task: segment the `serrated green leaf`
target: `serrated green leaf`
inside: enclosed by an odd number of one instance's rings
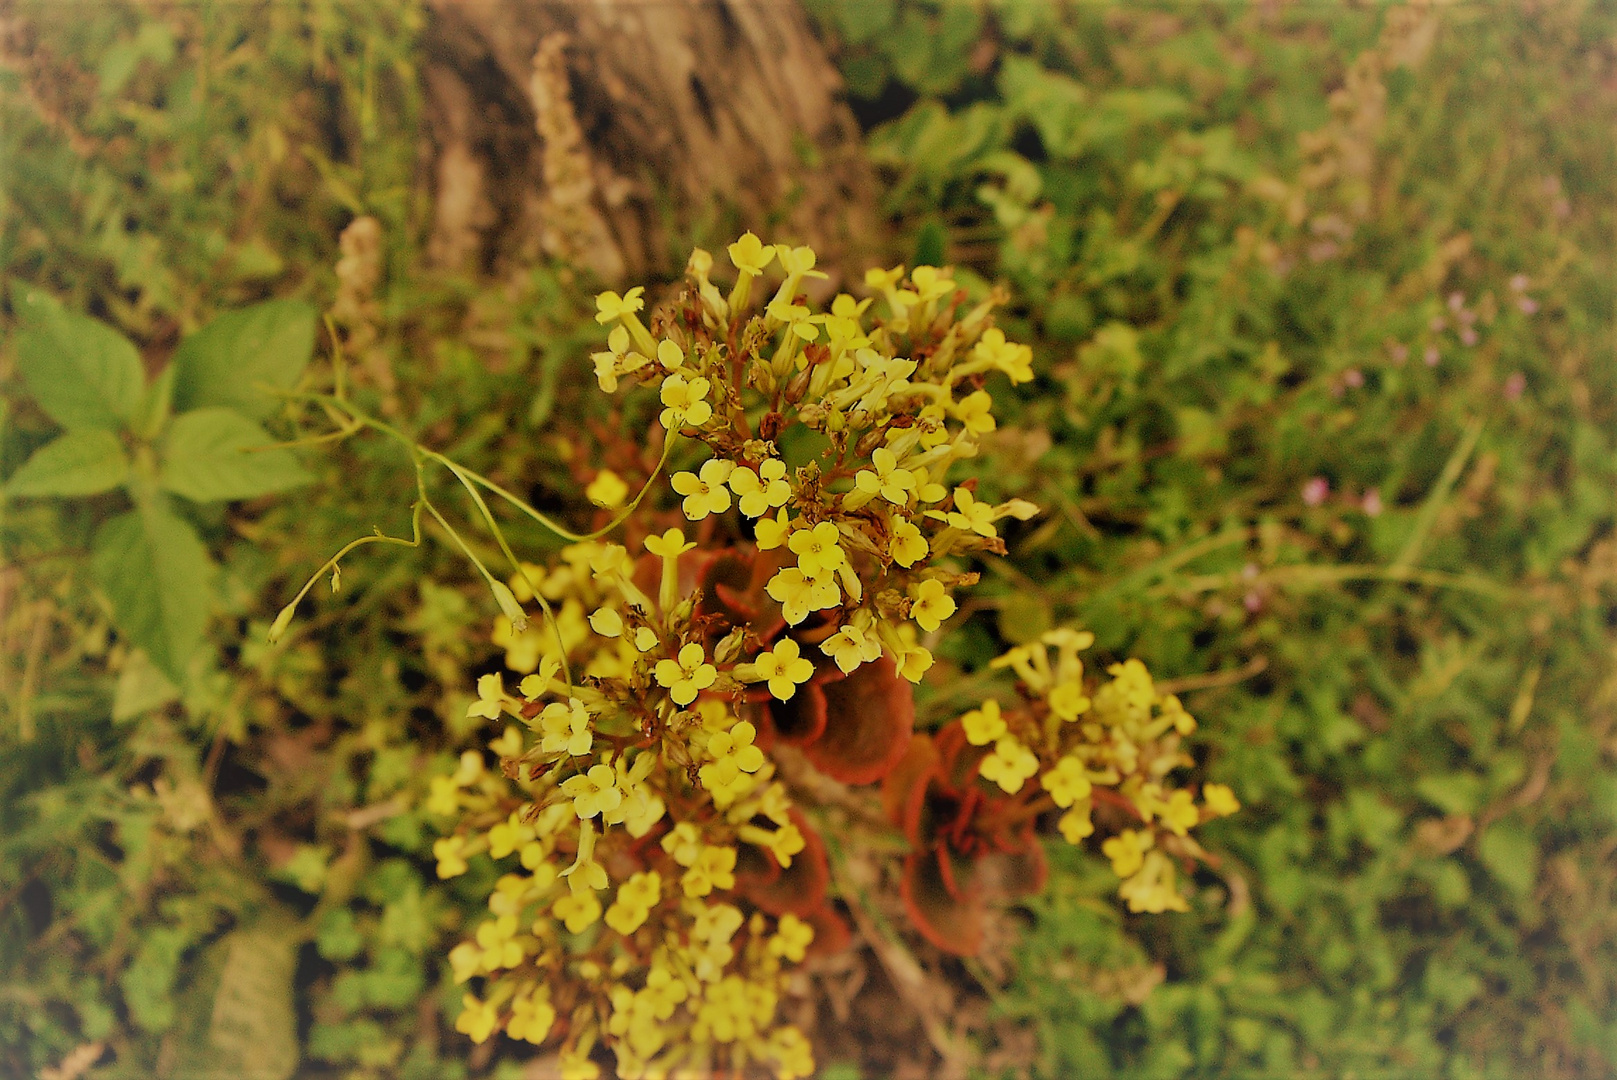
[[[292,488],[313,479],[289,450],[271,446],[276,441],[256,423],[230,408],[205,408],[180,415],[170,428],[163,447],[160,483],[167,490],[199,502],[250,498]]]
[[[134,345],[119,332],[95,319],[66,310],[45,294],[29,290],[23,294],[18,305],[22,325],[16,339],[17,366],[32,396],[46,413],[68,430],[119,430],[134,416],[144,394],[145,380],[140,357]]]
[[[311,305],[298,300],[273,300],[220,315],[181,342],[173,360],[176,368],[175,407],[181,412],[206,407],[229,407],[257,420],[270,415],[278,403],[272,391],[292,388],[314,352],[316,311]]]
[[[99,529],[92,547],[91,569],[95,579],[112,603],[114,626],[134,645],[145,650],[154,664],[176,683],[183,683],[188,662],[201,641],[208,618],[215,568],[205,547],[191,526],[158,503],[112,518]]]
[[[294,937],[286,930],[264,927],[236,932],[229,937],[225,969],[215,1000],[208,1040],[219,1064],[229,1064],[229,1074],[254,1080],[284,1080],[295,1072],[299,1058],[293,995],[296,954]]]
[[[298,936],[291,921],[273,916],[249,924],[225,937],[206,952],[186,997],[187,1013],[176,1032],[180,1045],[173,1075],[185,1077],[228,1077],[246,1080],[287,1080],[297,1069],[299,1054],[294,997],[294,982]]]
[[[100,428],[68,432],[36,451],[5,484],[5,491],[9,496],[32,497],[50,496],[65,497],[89,496],[109,490],[124,482],[128,475],[129,463],[119,438],[112,432]]]

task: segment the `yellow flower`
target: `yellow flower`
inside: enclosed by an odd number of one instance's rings
[[[663,534],[648,536],[645,541],[646,550],[665,559],[675,558],[696,546],[694,542],[686,540],[680,529],[671,528]]]
[[[1102,843],[1102,852],[1111,860],[1114,873],[1121,878],[1128,878],[1141,868],[1144,860],[1144,853],[1151,848],[1154,842],[1149,831],[1127,829]]]
[[[922,302],[933,301],[955,290],[955,281],[945,276],[944,272],[934,267],[922,265],[915,268],[911,274],[911,281],[915,286]]]
[[[819,644],[819,649],[833,660],[844,673],[850,673],[863,663],[874,660],[881,654],[881,644],[876,634],[868,632],[851,623],[840,628],[838,632]]]
[[[966,396],[953,406],[956,418],[962,421],[967,431],[979,435],[993,431],[996,426],[996,420],[992,413],[992,398],[986,391],[978,390]]]
[[[727,251],[733,264],[743,275],[754,277],[759,276],[775,257],[777,249],[772,245],[764,246],[756,235],[749,230],[735,242],[727,246]]]
[[[973,351],[973,357],[984,361],[1006,373],[1013,384],[1029,381],[1033,378],[1031,366],[1032,350],[1028,346],[1008,342],[999,328],[991,328],[985,332]]]
[[[461,753],[458,763],[457,770],[453,777],[456,784],[462,787],[467,787],[475,783],[483,776],[485,769],[483,757],[479,751],[467,749]]]
[[[774,1030],[771,1034],[768,1046],[768,1055],[775,1063],[776,1080],[802,1080],[816,1072],[811,1044],[797,1027],[788,1025]]]
[[[567,892],[557,899],[551,910],[554,917],[562,921],[569,932],[577,934],[591,926],[602,915],[602,906],[592,891]]]
[[[885,290],[893,288],[903,278],[905,269],[902,264],[889,270],[883,270],[879,268],[872,268],[867,270],[864,277],[864,281],[867,287],[876,290]]]
[[[531,994],[522,994],[512,1001],[512,1015],[507,1025],[506,1034],[511,1038],[526,1041],[534,1045],[542,1044],[553,1026],[556,1016],[554,1008],[548,1001]]]
[[[738,770],[749,773],[755,773],[761,768],[765,760],[762,751],[754,744],[756,729],[749,721],[738,721],[726,731],[716,732],[710,736],[707,745],[707,753],[716,759],[730,759]]]
[[[491,720],[498,719],[503,708],[504,694],[501,676],[497,673],[482,675],[477,682],[478,700],[468,707],[466,716],[480,716]]]
[[[748,467],[737,467],[728,477],[729,486],[739,498],[739,509],[744,515],[755,518],[764,515],[772,508],[784,505],[791,493],[790,484],[785,480],[786,466],[780,459],[768,458],[761,463],[757,472]]]
[[[929,650],[921,646],[907,647],[899,659],[899,674],[911,683],[919,683],[927,670],[933,665],[934,659]]]
[[[621,506],[629,491],[629,485],[611,469],[601,469],[585,490],[585,496],[591,501],[603,507],[614,508]]]
[[[857,489],[872,497],[879,494],[888,501],[901,506],[906,505],[916,486],[915,475],[911,470],[899,468],[897,456],[888,447],[877,447],[872,455],[873,470],[862,470],[854,476]]]
[[[807,276],[816,265],[816,254],[811,247],[803,246],[793,247],[783,244],[775,245],[776,254],[784,271],[790,275]],[[824,274],[816,274],[812,276],[824,277]]]
[[[923,630],[930,632],[937,630],[943,621],[953,615],[956,610],[956,603],[946,592],[942,583],[934,579],[927,579],[912,590],[910,616]]]
[[[791,638],[782,638],[770,652],[761,653],[754,662],[760,679],[767,681],[768,688],[772,696],[782,701],[789,700],[794,696],[797,685],[804,683],[814,674],[813,662],[801,657],[799,644]]]
[[[488,831],[490,858],[499,859],[504,858],[534,839],[536,834],[533,828],[522,821],[518,812],[513,810],[507,821],[496,824]]]
[[[673,475],[670,482],[676,493],[685,496],[682,507],[687,518],[698,522],[711,514],[724,513],[731,505],[731,491],[724,486],[734,467],[732,462],[719,458],[713,458],[704,463],[698,473],[680,472]]]
[[[606,351],[599,351],[591,354],[598,383],[603,392],[615,393],[621,376],[639,369],[647,362],[647,358],[631,350],[631,333],[624,325],[618,325],[609,334]]]
[[[659,684],[669,689],[671,698],[677,705],[684,706],[695,700],[699,692],[712,685],[717,677],[717,670],[712,664],[708,663],[702,645],[693,642],[682,647],[676,659],[664,659],[658,662],[653,672]]]
[[[439,879],[447,879],[465,873],[469,867],[464,854],[465,842],[463,838],[458,836],[450,836],[434,841],[433,854],[437,861],[436,872]]]
[[[1074,721],[1091,707],[1091,700],[1085,696],[1079,683],[1074,680],[1057,684],[1048,692],[1047,699],[1053,712],[1064,721]]]
[[[683,370],[686,358],[685,354],[678,344],[670,340],[664,339],[658,343],[656,351],[656,358],[659,364],[667,371],[685,373]]]
[[[688,867],[694,864],[700,856],[703,846],[696,826],[690,822],[680,822],[661,839],[661,847],[679,865]]]
[[[644,292],[644,287],[636,286],[620,297],[616,292],[608,291],[599,294],[596,298],[597,310],[596,321],[603,325],[609,323],[626,315],[630,315],[643,309],[644,303],[641,297]]]
[[[822,522],[810,529],[797,530],[789,537],[788,546],[798,557],[798,568],[806,578],[824,579],[847,565],[846,555],[840,544],[840,533],[834,522]]]
[[[1060,808],[1072,807],[1075,802],[1086,799],[1090,796],[1092,785],[1082,761],[1071,755],[1062,757],[1053,769],[1041,778],[1042,786],[1050,793],[1052,801]]]
[[[971,710],[960,719],[968,741],[971,745],[985,746],[995,742],[1007,732],[1007,726],[996,699],[988,699],[979,710]]]
[[[1130,910],[1135,912],[1158,913],[1169,910],[1188,911],[1188,904],[1175,888],[1175,871],[1172,863],[1166,855],[1159,851],[1151,851],[1143,858],[1143,864],[1134,875],[1119,888],[1119,895],[1127,901]]]
[[[1158,810],[1164,824],[1177,835],[1184,836],[1189,829],[1200,822],[1200,814],[1189,791],[1176,790]]]
[[[603,811],[617,808],[623,797],[616,785],[616,776],[611,766],[601,763],[592,766],[588,771],[569,778],[560,784],[561,791],[573,799],[575,813],[580,820],[592,818]]]
[[[980,775],[999,786],[1010,795],[1021,789],[1026,779],[1038,771],[1038,762],[1036,756],[1012,736],[1007,735],[998,740],[994,753],[983,760],[979,768]]]
[[[1202,794],[1206,809],[1215,816],[1227,816],[1236,812],[1241,808],[1231,788],[1221,784],[1210,783],[1203,785]]]
[[[703,848],[695,863],[685,872],[681,879],[682,890],[687,897],[694,898],[708,895],[715,889],[731,889],[735,886],[734,869],[737,855],[733,848],[709,846]]]
[[[632,934],[646,921],[650,911],[661,899],[661,876],[655,871],[636,873],[627,881],[620,886],[615,903],[605,912],[605,920],[610,927],[625,936]]]
[[[492,643],[505,650],[504,662],[507,669],[520,673],[532,672],[538,665],[549,639],[545,631],[539,626],[531,623],[523,631],[516,631],[508,618],[503,615],[496,617],[490,639]]]
[[[812,942],[814,935],[814,927],[788,912],[780,918],[775,935],[769,941],[768,950],[771,955],[783,958],[795,963],[803,962],[806,947]]]
[[[781,509],[775,518],[760,518],[755,527],[755,536],[758,548],[762,550],[771,550],[780,546],[784,543],[792,529],[792,524],[788,519],[786,509]]]
[[[688,381],[681,374],[672,374],[663,381],[660,392],[660,398],[665,407],[660,417],[663,427],[670,430],[685,426],[702,426],[712,417],[712,408],[706,400],[710,387],[709,379],[698,377]]]
[[[998,534],[994,524],[994,507],[990,504],[979,502],[967,488],[955,488],[955,511],[947,515],[948,524],[960,529],[973,532],[979,535],[991,538]]]
[[[492,1034],[498,1025],[497,1012],[493,1005],[482,1002],[471,994],[464,994],[463,999],[463,1008],[456,1020],[456,1030],[468,1036],[475,1044],[485,1042]]]
[[[1095,831],[1090,816],[1090,807],[1087,803],[1072,807],[1058,822],[1058,829],[1069,843],[1076,845]]]
[[[521,944],[513,939],[517,928],[516,916],[508,913],[480,925],[475,936],[477,944],[483,951],[481,963],[486,970],[495,971],[520,965],[525,955]]]
[[[430,793],[425,805],[429,813],[444,816],[451,816],[457,813],[459,808],[458,794],[460,789],[452,777],[444,776],[432,777],[430,783]]]
[[[912,567],[929,553],[929,546],[918,527],[908,520],[900,519],[893,524],[890,552],[892,559],[900,565],[906,568]]]
[[[561,1073],[559,1080],[598,1080],[601,1068],[587,1057],[587,1051],[581,1053],[575,1049],[564,1048],[560,1056]]]
[[[789,624],[795,625],[803,621],[811,611],[833,607],[841,602],[841,593],[835,581],[830,579],[811,580],[797,567],[786,567],[779,571],[766,585],[766,593],[782,605],[783,616]]]
[[[609,608],[600,608],[589,616],[588,620],[593,630],[602,637],[611,638],[616,638],[622,635],[624,628],[623,620],[617,611]]]
[[[794,856],[806,849],[806,839],[796,825],[789,822],[769,834],[766,845],[782,868],[790,868]]]
[[[482,972],[482,951],[473,942],[463,941],[452,949],[449,954],[455,984],[463,983]]]
[[[588,714],[579,698],[569,698],[566,704],[557,702],[546,706],[538,718],[542,735],[540,748],[543,753],[557,753],[564,752],[573,756],[581,756],[589,752],[593,743]]]
[[[523,737],[515,726],[507,726],[501,735],[488,743],[490,750],[498,757],[503,759],[519,757],[524,749]]]

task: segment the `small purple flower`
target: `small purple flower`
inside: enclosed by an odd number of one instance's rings
[[[1364,495],[1361,502],[1361,508],[1366,515],[1373,518],[1379,516],[1383,510],[1383,504],[1378,488],[1371,488]]]
[[[1529,278],[1524,274],[1518,273],[1511,277],[1509,284],[1512,290],[1519,293],[1524,292],[1529,288],[1530,284]]]
[[[1424,363],[1429,367],[1436,367],[1440,360],[1440,353],[1436,346],[1428,346],[1425,350],[1423,355]]]
[[[1256,590],[1249,590],[1243,598],[1243,606],[1250,613],[1255,614],[1262,608],[1263,604],[1262,595]]]
[[[1244,580],[1254,580],[1260,574],[1260,569],[1256,563],[1248,562],[1242,568],[1241,575]]]
[[[1329,494],[1330,488],[1328,480],[1321,476],[1315,476],[1308,480],[1304,485],[1301,492],[1303,501],[1307,506],[1317,507],[1324,503]]]
[[[1362,372],[1356,368],[1351,368],[1344,372],[1342,378],[1345,385],[1351,388],[1361,388],[1365,382],[1365,378]]]
[[[1390,357],[1395,364],[1401,365],[1408,361],[1409,354],[1409,350],[1407,346],[1401,343],[1395,342],[1391,342],[1388,346],[1388,352]]]
[[[1462,344],[1468,347],[1476,345],[1479,339],[1476,330],[1469,326],[1465,326],[1460,331],[1458,336]]]
[[[1447,303],[1450,310],[1456,312],[1460,311],[1464,306],[1465,298],[1463,293],[1457,291],[1451,293],[1447,299]]]
[[[1521,398],[1526,388],[1526,379],[1524,373],[1520,371],[1515,371],[1509,375],[1505,381],[1503,389],[1505,398],[1510,401],[1515,401]]]
[[[1535,314],[1539,309],[1539,303],[1531,297],[1523,296],[1517,299],[1517,307],[1524,313],[1528,315]]]

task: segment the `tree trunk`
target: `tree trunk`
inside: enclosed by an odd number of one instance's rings
[[[839,77],[797,6],[784,0],[576,0],[564,3],[509,0],[430,0],[425,73],[436,216],[428,253],[438,265],[504,274],[548,255],[588,268],[610,285],[636,281],[681,269],[689,241],[721,244],[746,227],[765,237],[813,244],[829,270],[860,264],[877,250],[872,181],[851,112],[837,97]]]

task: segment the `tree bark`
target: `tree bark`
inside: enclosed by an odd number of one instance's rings
[[[425,72],[435,220],[428,252],[438,265],[502,275],[547,256],[574,262],[612,285],[678,271],[692,241],[720,245],[748,227],[766,239],[813,244],[829,270],[859,265],[879,249],[871,173],[860,152],[856,121],[837,96],[841,81],[798,6],[785,0],[587,0],[536,2],[513,0],[430,0]]]

